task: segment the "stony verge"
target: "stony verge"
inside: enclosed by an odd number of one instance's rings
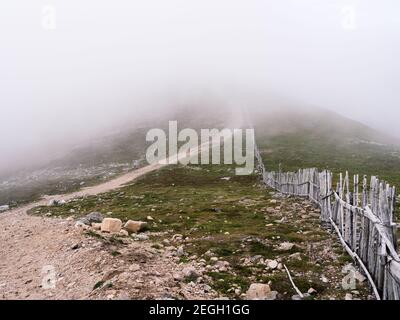
[[[7,226],[5,234],[14,239],[15,246],[1,248],[1,253],[10,255],[2,264],[0,291],[3,298],[17,297],[21,298],[158,299],[345,299],[371,299],[365,279],[353,266],[335,236],[320,226],[318,209],[304,199],[289,198],[263,188],[258,182],[258,176],[235,177],[231,168],[222,167],[217,170],[206,167],[167,168],[151,173],[129,186],[96,196],[72,199],[58,205],[38,207],[30,211],[36,216],[23,217],[36,224],[29,227],[19,217],[14,224],[9,222],[13,219],[1,219]],[[99,212],[103,217],[122,220],[115,232],[103,232],[98,222],[84,223],[89,212]],[[40,269],[47,264],[54,265],[57,274],[56,289],[44,289],[40,287],[43,276]],[[123,228],[128,220],[146,222],[146,230],[138,233]],[[342,284],[351,271],[355,276],[354,287],[343,288]],[[288,269],[303,297],[298,296],[290,282],[284,266]]]

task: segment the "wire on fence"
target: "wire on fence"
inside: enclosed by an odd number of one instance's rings
[[[369,280],[373,291],[377,299],[394,300],[399,300],[400,294],[400,261],[397,251],[397,225],[394,220],[395,202],[395,188],[372,175],[369,185],[365,175],[360,182],[360,176],[354,174],[351,185],[348,171],[344,174],[340,173],[335,189],[333,185],[333,175],[331,171],[327,170],[320,172],[316,168],[300,169],[296,172],[282,172],[266,171],[261,155],[256,145],[255,155],[264,184],[286,195],[305,197],[317,204],[321,210],[321,221],[337,232],[339,238],[347,251],[360,266]]]

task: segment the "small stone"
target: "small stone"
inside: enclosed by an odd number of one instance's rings
[[[258,283],[254,283],[252,284],[251,284],[247,292],[246,293],[246,299],[251,300],[265,300],[269,297],[269,293],[271,292],[270,286],[267,284]]]
[[[118,233],[121,229],[122,225],[122,221],[120,219],[112,218],[105,218],[102,222],[101,227],[101,231],[106,232],[114,233]]]
[[[218,261],[218,258],[216,257],[211,257],[210,260],[210,262],[214,262],[214,263]]]
[[[174,234],[171,239],[173,240],[171,241],[181,241],[183,237],[183,235],[181,234]]]
[[[88,226],[92,225],[91,224],[89,220],[84,217],[82,217],[77,220],[77,221],[82,223]]]
[[[80,228],[85,230],[89,228],[89,226],[84,223],[80,221],[78,221],[75,223],[75,227],[78,228]]]
[[[4,205],[0,206],[0,212],[4,212],[10,209],[9,205]]]
[[[184,256],[185,254],[183,246],[179,246],[176,252],[176,253],[178,257]]]
[[[300,261],[302,260],[301,255],[301,253],[297,252],[292,254],[288,257],[291,259],[299,260]]]
[[[346,293],[345,298],[345,300],[353,300],[353,297],[351,293]]]
[[[194,267],[185,267],[182,272],[185,279],[196,279],[200,276],[199,275]]]
[[[100,230],[101,228],[101,223],[92,223],[91,226],[94,230]]]
[[[278,265],[278,262],[275,260],[269,260],[267,263],[267,267],[273,270],[274,269],[276,269]]]
[[[128,232],[132,233],[136,233],[143,230],[147,227],[147,222],[139,221],[128,220],[125,224],[124,227]]]
[[[283,251],[287,251],[291,250],[294,246],[294,244],[289,242],[284,242],[279,245],[278,250]]]
[[[134,272],[139,271],[141,269],[139,264],[134,263],[130,265],[129,270],[129,271]]]
[[[125,236],[129,236],[129,235],[128,231],[121,229],[120,232],[121,235]]]
[[[154,218],[150,216],[148,216],[145,218],[149,221],[154,221]]]
[[[140,241],[145,241],[149,239],[149,236],[145,234],[137,234],[133,235],[134,239]]]
[[[178,281],[182,281],[183,278],[181,274],[177,273],[173,274],[173,276],[174,280]]]
[[[89,226],[92,223],[101,223],[103,220],[103,215],[101,213],[97,212],[92,212],[88,214],[84,217],[89,223]]]
[[[360,282],[364,282],[366,278],[364,275],[363,275],[358,271],[356,271],[354,276],[355,276],[356,279]]]
[[[321,281],[325,283],[329,283],[328,277],[327,279],[325,276],[322,276],[321,279]]]
[[[316,292],[318,291],[313,288],[309,288],[307,292],[308,294],[312,295],[318,293]]]
[[[269,292],[266,296],[265,300],[276,300],[277,298],[278,292],[276,291],[273,291]]]

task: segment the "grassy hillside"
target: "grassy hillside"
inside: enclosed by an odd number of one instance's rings
[[[374,175],[400,187],[400,144],[397,140],[376,131],[360,123],[340,116],[332,112],[314,108],[296,110],[285,108],[275,109],[258,108],[249,112],[249,117],[256,130],[256,139],[267,168],[276,170],[280,163],[283,171],[291,171],[307,167],[317,167],[321,169],[329,169],[336,173],[347,171],[351,173]],[[14,201],[21,202],[33,200],[44,194],[64,193],[107,180],[132,169],[132,162],[138,159],[143,166],[145,153],[148,144],[145,140],[146,132],[153,127],[167,129],[168,120],[178,120],[179,130],[187,127],[196,129],[207,128],[221,128],[240,114],[223,106],[209,104],[207,108],[201,106],[181,107],[167,115],[160,116],[157,121],[146,122],[141,125],[121,129],[116,133],[105,135],[90,143],[76,148],[60,158],[50,161],[42,166],[0,179],[0,205]]]
[[[319,294],[308,298],[317,299],[343,298],[346,292],[341,286],[341,270],[350,260],[333,234],[328,233],[320,226],[318,209],[302,199],[274,198],[274,194],[262,186],[258,175],[235,176],[233,166],[219,165],[169,166],[146,175],[120,190],[74,200],[62,206],[38,207],[31,210],[32,214],[65,217],[72,215],[76,218],[93,211],[101,212],[106,216],[119,218],[123,221],[130,219],[149,222],[147,233],[156,249],[182,247],[184,254],[180,256],[179,263],[184,264],[196,261],[206,266],[202,279],[222,295],[235,299],[243,298],[240,293],[246,292],[252,282],[271,283],[272,289],[279,292],[279,299],[290,299],[295,293],[282,266],[271,270],[259,259],[274,259],[286,264],[296,278],[296,284],[304,293],[311,287],[317,290]],[[104,234],[88,229],[87,235],[105,241]],[[214,264],[213,259],[227,262],[228,268],[217,269]],[[290,250],[283,250],[279,248],[282,243],[288,241],[294,245]],[[366,297],[368,290],[365,283],[356,288]],[[114,235],[113,242],[123,242],[124,236]],[[119,248],[113,248],[112,255],[119,256]],[[331,279],[329,283],[321,280],[324,275]],[[234,293],[238,288],[239,294]]]
[[[362,124],[340,116],[334,113],[316,109],[300,112],[285,112],[274,114],[256,115],[254,123],[256,134],[256,139],[267,168],[275,171],[281,163],[282,171],[294,171],[299,168],[312,167],[317,167],[321,169],[329,169],[336,173],[343,172],[347,170],[352,174],[378,175],[382,179],[386,180],[392,184],[400,186],[400,148],[397,140],[374,130]]]
[[[161,115],[154,115],[154,119],[142,121],[140,125],[128,125],[116,129],[115,133],[105,133],[97,139],[86,143],[66,152],[63,156],[56,159],[50,159],[42,165],[27,169],[16,171],[0,177],[0,204],[15,204],[27,202],[40,198],[43,194],[57,194],[75,191],[81,187],[100,183],[133,169],[133,162],[138,161],[140,166],[147,164],[145,157],[146,150],[150,143],[146,141],[146,133],[153,128],[160,128],[168,132],[168,120],[178,120],[178,129],[191,128],[198,130],[204,128],[222,128],[225,121],[229,121],[230,116],[224,111],[224,107],[217,108],[211,105],[203,108],[184,105],[176,108],[173,112]]]

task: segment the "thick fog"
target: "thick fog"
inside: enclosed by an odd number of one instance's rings
[[[120,123],[136,122],[146,115],[153,114],[173,105],[176,98],[215,94],[226,98],[229,103],[252,101],[250,95],[262,97],[270,91],[303,105],[309,104],[333,110],[400,137],[400,128],[397,124],[400,113],[400,20],[398,16],[400,5],[398,0],[324,0],[140,0],[45,0],[11,0],[0,2],[0,169],[27,161],[107,131]]]

